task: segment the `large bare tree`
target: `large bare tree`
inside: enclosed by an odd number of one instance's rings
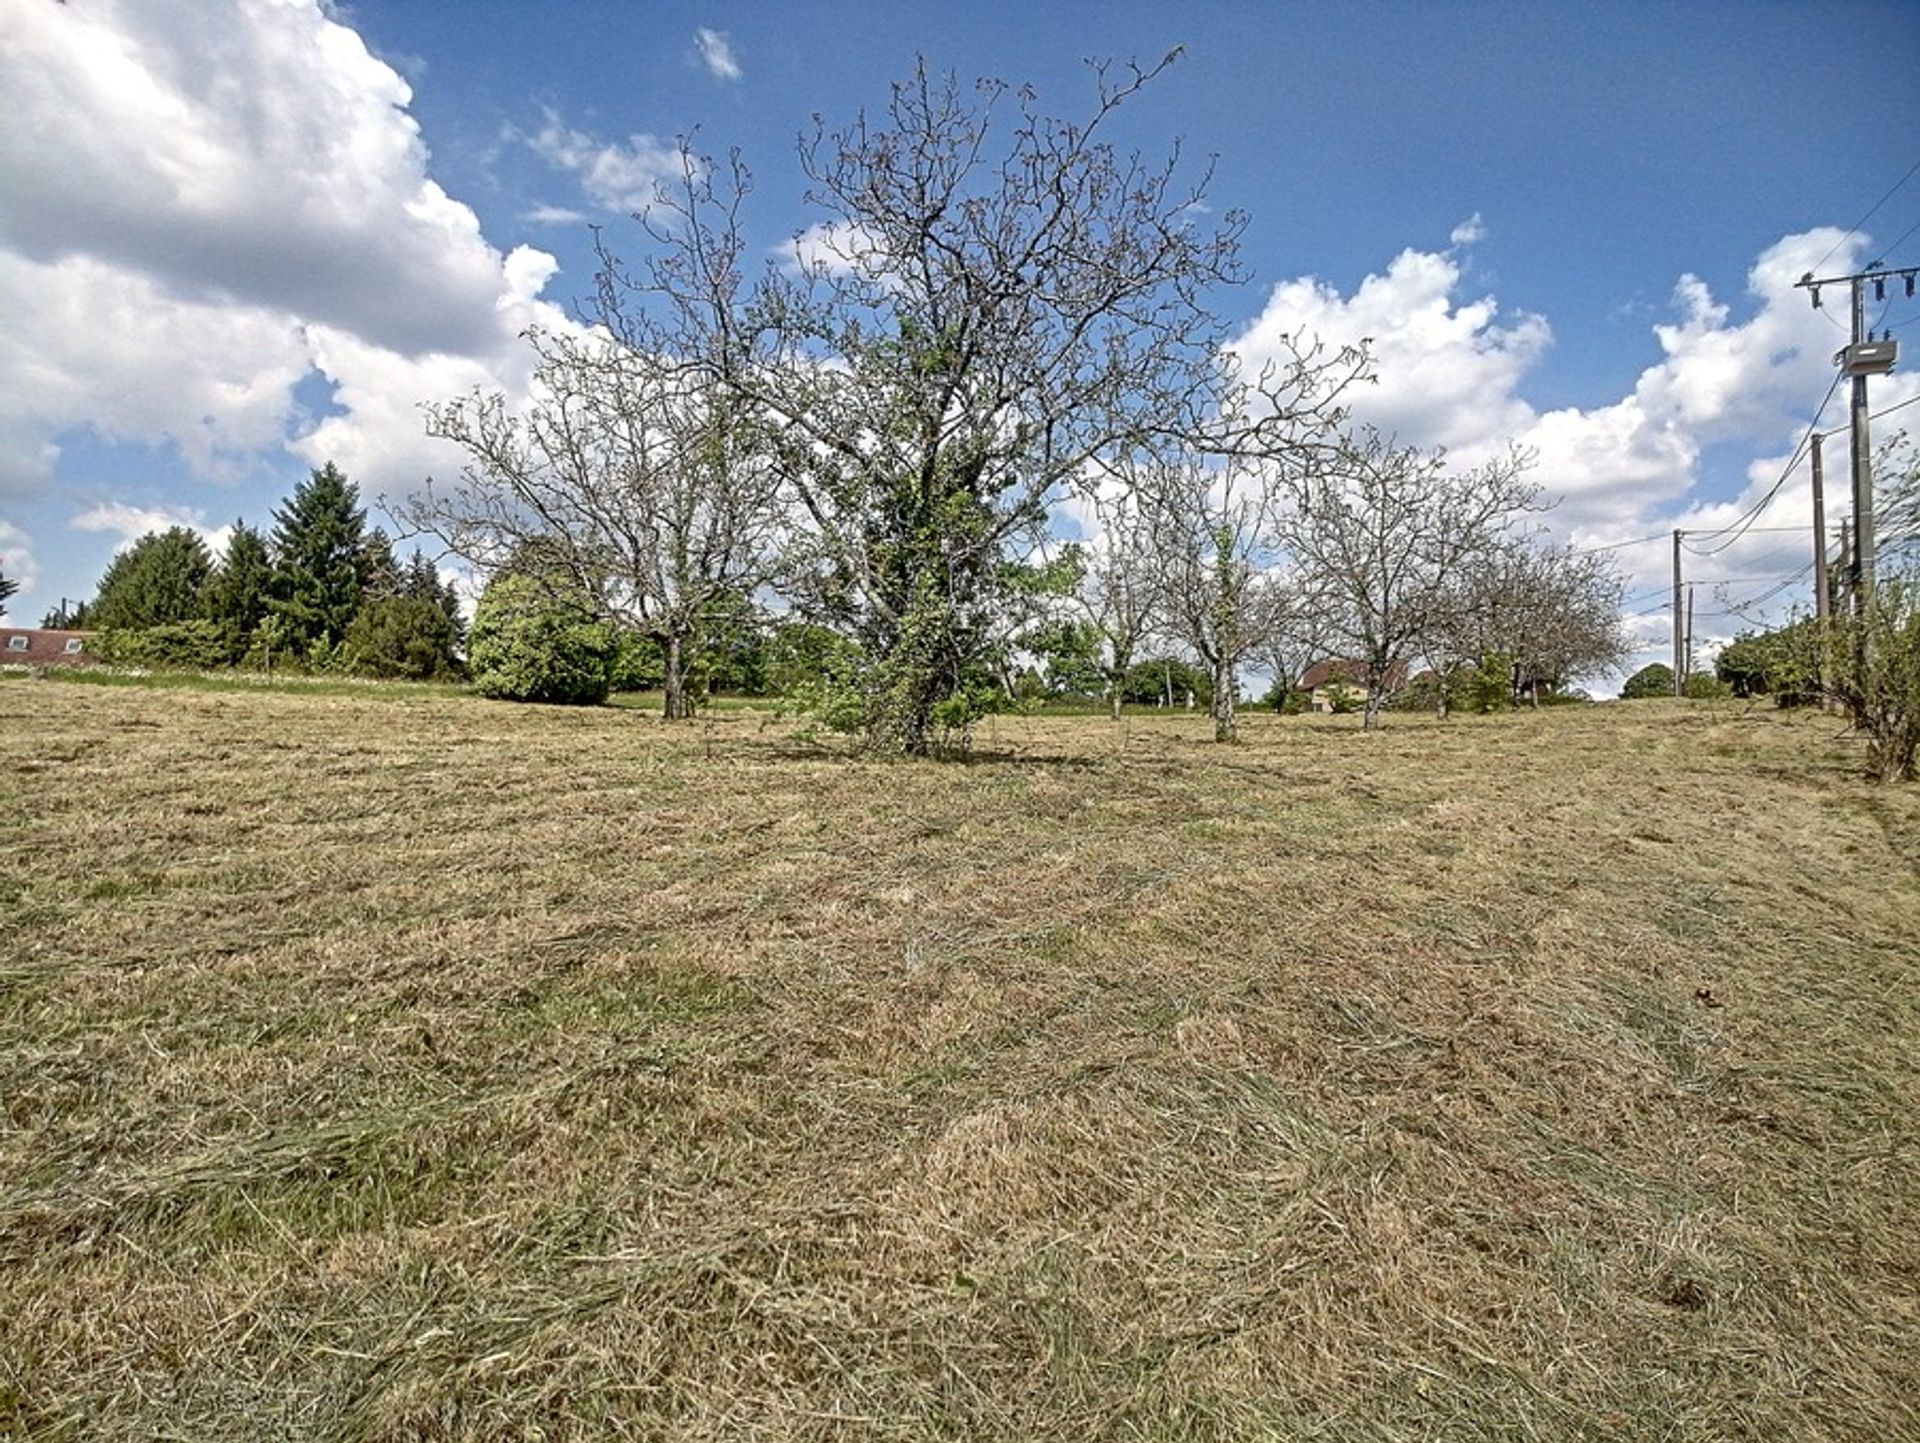
[[[702,372],[598,331],[532,332],[527,336],[538,357],[531,403],[515,408],[501,393],[479,393],[427,407],[429,433],[464,446],[470,459],[458,483],[432,483],[403,510],[408,520],[484,571],[495,571],[519,556],[538,554],[537,579],[573,603],[585,602],[602,618],[657,641],[665,658],[664,711],[669,720],[687,716],[686,668],[708,622],[734,616],[772,572],[782,532],[783,510],[772,447],[763,424]]]
[[[1376,730],[1387,695],[1442,615],[1448,588],[1474,558],[1487,555],[1510,523],[1535,503],[1537,489],[1525,479],[1531,458],[1517,451],[1467,471],[1450,468],[1444,454],[1400,446],[1375,431],[1362,428],[1337,450],[1312,453],[1306,466],[1276,471],[1285,502],[1278,513],[1276,535],[1319,600],[1326,633],[1360,667],[1367,690],[1364,725]]]
[[[934,745],[942,706],[961,694],[999,629],[992,624],[1013,585],[1007,556],[1043,533],[1050,504],[1120,453],[1177,439],[1219,451],[1278,453],[1321,427],[1330,382],[1358,368],[1357,356],[1308,354],[1249,377],[1228,364],[1208,293],[1243,278],[1236,251],[1246,220],[1235,211],[1213,219],[1204,204],[1209,168],[1187,175],[1178,147],[1158,162],[1118,149],[1107,136],[1114,115],[1174,59],[1149,67],[1096,65],[1092,111],[1077,121],[1042,114],[1030,93],[989,81],[967,89],[922,67],[893,89],[884,112],[808,139],[800,151],[818,221],[796,238],[794,264],[772,268],[743,295],[734,292],[741,168],[720,167],[651,220],[652,256],[633,269],[610,266],[600,316],[619,335],[664,309],[705,333],[691,351],[752,414],[781,425],[784,470],[801,514],[793,582],[795,603],[857,636],[869,661],[859,698],[871,743],[917,754]],[[1254,404],[1224,404],[1235,386],[1258,393]]]

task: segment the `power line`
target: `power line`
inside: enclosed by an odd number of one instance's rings
[[[1794,471],[1816,432],[1822,415],[1837,390],[1844,373],[1836,372],[1834,379],[1780,476],[1760,499],[1745,513],[1727,526],[1706,534],[1705,539],[1711,540],[1733,531],[1733,535],[1720,546],[1706,549],[1690,545],[1687,549],[1699,555],[1711,555],[1726,549],[1740,539],[1779,492]]]
[[[1882,259],[1896,252],[1900,246],[1917,231],[1920,231],[1920,221],[1916,221],[1914,225],[1910,226],[1901,236],[1890,245],[1884,248],[1882,252]]]
[[[1919,159],[1869,209],[1815,265],[1812,270],[1817,271],[1850,239],[1867,223],[1883,204],[1905,185],[1920,169]]]

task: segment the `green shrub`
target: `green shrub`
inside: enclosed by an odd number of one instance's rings
[[[363,605],[350,624],[340,650],[339,664],[351,673],[379,678],[422,681],[449,678],[456,672],[454,624],[443,607],[421,596],[389,595]]]
[[[1653,663],[1635,672],[1626,682],[1621,693],[1622,699],[1629,700],[1670,696],[1674,695],[1674,676],[1670,667],[1662,663]]]
[[[597,705],[609,695],[617,646],[610,629],[576,608],[553,598],[533,578],[507,571],[490,582],[476,610],[469,645],[469,665],[475,687],[482,695],[507,700],[556,704]]]
[[[1687,698],[1697,700],[1718,700],[1731,698],[1734,694],[1733,687],[1712,674],[1701,672],[1689,676],[1684,683],[1684,694]]]
[[[192,620],[144,627],[104,629],[90,644],[90,650],[109,664],[164,670],[209,670],[229,664],[235,644],[227,628],[208,620]]]

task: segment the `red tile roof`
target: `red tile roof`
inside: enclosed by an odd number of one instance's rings
[[[90,631],[0,627],[0,664],[58,665],[84,663],[95,659],[86,647],[94,633]]]

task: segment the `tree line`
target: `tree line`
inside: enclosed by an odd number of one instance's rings
[[[419,680],[450,678],[461,671],[466,629],[457,592],[418,548],[403,562],[383,529],[369,526],[356,487],[329,462],[298,484],[264,533],[238,520],[218,558],[198,533],[182,525],[146,534],[110,561],[92,600],[50,611],[43,626],[99,631],[91,650],[108,662],[141,666],[212,668],[244,665]]]

